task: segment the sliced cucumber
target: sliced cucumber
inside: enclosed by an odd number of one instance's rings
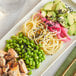
[[[74,22],[73,15],[70,13],[69,12],[67,17],[69,25],[72,25]]]
[[[50,11],[48,12],[47,13],[47,17],[52,20],[56,20],[56,13],[54,11]]]
[[[42,16],[45,17],[46,17],[46,11],[41,11]]]
[[[68,20],[67,19],[66,14],[59,14],[58,18],[57,19],[58,22],[63,26],[67,28],[69,28],[68,24]]]
[[[71,25],[69,31],[68,29],[68,34],[71,35],[76,35],[76,23],[75,23]]]
[[[52,10],[53,4],[53,2],[48,2],[48,3],[44,5],[43,9],[47,11],[50,10]]]
[[[56,10],[55,8],[56,13],[61,14],[66,12],[67,10],[67,8],[66,8],[64,3],[60,2],[56,5]]]
[[[76,22],[76,11],[74,11],[70,13],[74,16],[73,17],[74,21]]]

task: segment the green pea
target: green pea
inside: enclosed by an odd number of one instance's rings
[[[39,44],[39,47],[42,47],[42,44]]]
[[[30,61],[29,65],[32,65],[32,61]]]
[[[36,46],[36,49],[39,49],[39,46]]]
[[[29,49],[32,51],[34,51],[34,48]]]
[[[45,60],[45,55],[43,55],[43,59]]]
[[[33,69],[30,68],[26,68],[30,71]]]
[[[23,53],[19,52],[20,55]]]
[[[30,51],[30,48],[27,48],[27,51]]]
[[[6,43],[6,47],[9,47],[11,45],[7,44]]]
[[[31,71],[27,74],[30,75],[32,74],[32,71]]]
[[[44,59],[45,58],[41,58],[41,63]]]
[[[25,53],[25,56],[27,56],[27,53]]]
[[[21,50],[24,46],[25,45],[21,45]]]
[[[19,44],[22,44],[22,40],[21,41],[20,39]]]
[[[39,50],[34,50],[35,53],[39,52],[37,51]]]
[[[32,46],[35,44],[31,43],[29,44]]]
[[[27,51],[28,55],[30,55],[32,53],[29,51]]]
[[[35,61],[34,62],[33,60],[32,65],[35,66]]]
[[[26,43],[26,40],[23,40],[24,43]]]
[[[43,57],[42,56],[42,54],[39,54],[39,58]]]
[[[36,65],[40,63],[36,60],[35,63]]]
[[[19,33],[19,37],[23,37],[23,33]]]
[[[33,56],[33,52],[32,53],[31,51],[30,56]]]
[[[40,67],[40,63],[36,65],[36,68],[39,68]]]
[[[24,54],[22,54],[22,58],[24,58]]]
[[[14,46],[10,46],[10,48],[14,48]]]
[[[25,52],[25,50],[23,48],[22,51],[23,55]]]
[[[31,43],[34,43],[34,40],[31,40]]]
[[[38,54],[39,55],[42,53],[39,51]]]
[[[40,62],[43,60],[39,59],[39,63]]]
[[[38,59],[38,56],[35,56],[34,59]]]
[[[9,43],[9,40],[6,40],[6,43]]]
[[[23,56],[19,55],[20,58],[23,58],[21,57]]]
[[[12,39],[9,39],[10,44],[12,41]]]
[[[13,39],[15,39],[17,37],[14,35],[10,37]]]
[[[15,44],[16,47],[19,47],[19,44]]]
[[[35,67],[34,66],[30,66],[31,69],[35,69]]]
[[[16,48],[17,51],[19,52],[21,49],[20,48]]]
[[[34,58],[29,58],[30,61],[34,60],[32,59]]]
[[[8,48],[8,51],[11,47],[10,46],[6,48]]]
[[[31,48],[30,44],[29,46],[28,44],[28,48]]]
[[[25,64],[29,64],[29,60],[27,58],[25,62],[27,63]]]
[[[44,52],[42,51],[44,50],[40,49],[41,52]]]

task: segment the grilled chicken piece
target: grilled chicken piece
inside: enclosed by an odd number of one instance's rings
[[[1,67],[5,66],[6,62],[4,58],[2,57],[0,57],[0,67]]]
[[[12,48],[8,50],[8,54],[9,53],[13,56],[17,58],[19,57],[17,53],[16,53],[14,49],[12,49]]]
[[[3,56],[7,53],[1,50],[0,51],[0,57],[5,57]]]
[[[18,64],[17,66],[11,69],[8,73],[9,76],[21,76],[20,73]]]
[[[13,58],[12,60],[7,63],[7,64],[9,67],[9,69],[11,69],[17,66],[18,64],[16,60],[16,58]]]
[[[24,62],[21,58],[18,62],[19,64],[19,66],[21,73],[28,73],[28,71]]]
[[[5,65],[3,68],[3,72],[6,73],[7,73],[7,72],[9,69],[9,65]]]
[[[29,76],[24,73],[21,73],[21,76]]]
[[[0,68],[0,76],[2,76],[3,72],[2,68]]]

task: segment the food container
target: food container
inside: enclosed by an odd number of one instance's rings
[[[64,44],[63,45],[60,49],[61,50],[57,50],[59,51],[55,54],[51,56],[52,55],[46,55],[46,59],[42,62],[40,67],[38,68],[40,69],[34,69],[33,72],[32,76],[41,76],[43,72],[47,70],[48,67],[49,69],[49,65],[51,69],[51,67],[55,61],[59,58],[60,58],[60,57],[63,53],[67,53],[67,49],[75,42],[76,38],[74,35],[72,38],[71,36],[71,41],[68,42]],[[9,40],[11,36],[18,33],[21,29],[21,25],[27,20],[29,19],[31,15],[37,11],[46,3],[52,0],[40,0],[42,1],[38,3],[23,19],[20,20],[22,21],[20,21],[7,33],[0,41],[0,49],[3,49],[5,46],[6,41],[8,38]]]

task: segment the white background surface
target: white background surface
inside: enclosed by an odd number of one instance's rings
[[[40,0],[24,0],[24,2],[21,7],[20,7],[14,11],[14,10],[16,7],[14,7],[14,9],[12,10],[12,9],[9,10],[9,9],[7,9],[9,12],[6,12],[5,10],[3,10],[4,13],[3,16],[0,17],[0,40],[27,12],[30,11],[30,9],[32,9]],[[64,56],[62,55],[62,57],[54,64],[55,65],[48,69],[48,71],[43,76],[53,76],[56,71],[64,60],[65,58],[69,54],[69,49],[68,49],[68,53],[67,54],[65,53]],[[74,9],[76,6],[75,4],[72,4],[72,2],[70,0],[64,0],[64,2],[68,3],[70,5],[71,4],[71,6],[73,6]],[[0,0],[0,7],[1,7],[1,0]],[[22,1],[23,1],[23,0]],[[0,10],[1,11],[1,10]],[[11,12],[11,13],[10,12]]]

